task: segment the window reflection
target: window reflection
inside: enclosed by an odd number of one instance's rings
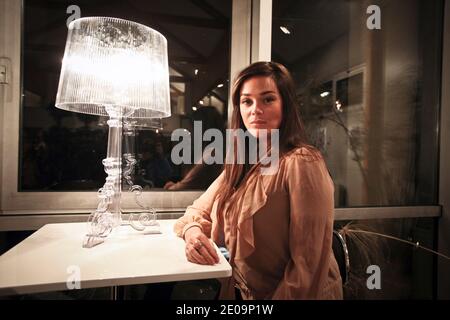
[[[197,159],[193,158],[193,165],[187,168],[186,174],[180,179],[177,177],[174,179],[167,182],[164,187],[165,189],[174,191],[178,190],[195,189],[207,189],[212,182],[219,176],[223,168],[221,164],[213,164],[209,165],[204,162],[208,155],[214,156],[208,148],[209,141],[203,141],[201,152],[201,158]],[[198,108],[194,113],[192,118],[193,122],[200,122],[202,125],[202,129],[201,136],[209,129],[219,129],[224,136],[225,132],[225,124],[219,112],[215,107],[209,106]],[[192,123],[189,131],[193,133]],[[193,144],[191,149],[193,150]]]
[[[335,223],[335,231],[345,229],[345,238],[347,243],[350,261],[350,274],[348,282],[344,287],[344,296],[345,300],[398,299],[433,299],[433,270],[436,259],[443,259],[434,254],[421,248],[417,248],[414,244],[418,243],[425,248],[434,249],[433,240],[435,233],[435,221],[431,218],[410,218],[408,219],[392,219],[345,221],[339,221]],[[379,266],[381,273],[381,289],[368,289],[367,284],[368,279],[371,274],[366,271],[369,266]]]
[[[231,1],[185,1],[181,0],[165,1],[143,1],[139,0],[117,1],[57,0],[50,5],[45,0],[25,0],[24,5],[22,115],[21,131],[19,191],[67,191],[96,190],[103,185],[106,176],[100,161],[106,157],[107,133],[106,119],[97,116],[77,114],[56,109],[54,104],[67,33],[66,23],[73,13],[67,13],[70,6],[79,6],[81,17],[94,16],[109,16],[126,19],[142,23],[161,32],[168,39],[171,105],[171,118],[137,121],[134,141],[137,163],[134,175],[135,183],[141,183],[145,189],[162,190],[167,183],[176,184],[184,180],[189,172],[193,174],[192,165],[174,165],[169,157],[174,143],[170,140],[172,131],[179,128],[190,130],[193,120],[202,109],[214,108],[217,120],[213,125],[220,129],[224,126],[227,115],[228,92]],[[209,179],[203,178],[200,183],[178,184],[177,190],[206,189]],[[206,166],[207,176],[214,177],[218,166]]]
[[[366,1],[323,0],[319,1],[293,1],[281,0],[273,2],[272,41],[272,59],[285,65],[293,72],[297,85],[297,93],[303,118],[311,141],[323,153],[335,184],[335,205],[342,207],[348,206],[432,204],[436,202],[438,150],[436,129],[438,122],[443,1],[413,0],[409,1],[397,0],[384,1],[381,7],[381,30],[369,30],[366,23],[369,16],[366,11],[370,3]]]

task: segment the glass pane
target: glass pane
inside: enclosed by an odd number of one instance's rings
[[[337,207],[383,205],[435,204],[437,200],[438,129],[441,48],[442,42],[443,1],[409,0],[395,0],[383,1],[383,5],[368,13],[369,1],[326,0],[318,1],[296,0],[273,0],[272,59],[287,66],[296,80],[298,100],[311,143],[320,149],[326,160],[335,184],[335,203]]]
[[[337,221],[334,228],[344,234],[348,250],[350,263],[350,273],[347,282],[344,286],[344,298],[348,300],[385,299],[389,300],[424,299],[433,299],[434,292],[433,283],[433,273],[436,259],[445,259],[426,249],[434,250],[435,221],[431,218],[412,218],[404,219],[363,220],[351,221]]]
[[[24,0],[24,7],[22,93],[19,191],[67,191],[96,190],[104,184],[106,175],[101,162],[106,156],[108,133],[107,118],[62,111],[54,106],[67,33],[67,24],[76,17],[107,16],[125,19],[141,23],[159,31],[167,38],[169,59],[171,104],[172,116],[168,118],[139,121],[135,124],[136,130],[126,143],[133,143],[137,162],[134,173],[135,183],[140,183],[145,189],[158,190],[178,190],[205,189],[218,175],[221,167],[217,165],[204,165],[200,168],[191,164],[175,165],[171,160],[171,151],[176,142],[171,142],[171,134],[175,129],[182,128],[192,131],[194,120],[202,121],[202,130],[226,127],[228,94],[231,1],[185,1],[181,0],[165,1],[150,1],[138,0],[128,1],[80,0],[76,1],[60,0]]]

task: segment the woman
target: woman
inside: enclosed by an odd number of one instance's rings
[[[234,84],[232,94],[233,110],[231,128],[248,130],[257,139],[261,128],[270,131],[279,128],[279,165],[276,174],[265,175],[259,170],[260,164],[226,164],[224,170],[203,195],[187,208],[185,215],[178,220],[174,228],[177,235],[184,238],[186,243],[186,254],[189,261],[201,264],[213,264],[218,262],[218,256],[209,237],[219,245],[225,245],[230,253],[230,263],[233,268],[233,276],[222,284],[221,298],[234,298],[234,287],[238,289],[237,293],[244,299],[342,299],[342,284],[337,264],[332,251],[332,238],[334,203],[333,197],[334,187],[323,159],[318,151],[307,144],[304,129],[298,111],[293,80],[285,67],[274,62],[257,62],[241,71]]]

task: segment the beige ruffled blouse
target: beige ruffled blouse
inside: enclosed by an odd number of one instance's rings
[[[332,235],[334,215],[334,186],[323,159],[319,154],[302,147],[293,150],[280,159],[278,171],[273,175],[262,175],[259,167],[255,166],[227,203],[223,215],[217,212],[217,197],[223,173],[215,180],[203,195],[187,208],[185,215],[178,220],[173,230],[182,238],[186,229],[197,224],[217,245],[225,245],[230,253],[230,263],[233,268],[233,277],[222,282],[221,298],[234,299],[234,286],[239,288],[244,299],[343,299],[342,283],[337,264],[332,251]]]

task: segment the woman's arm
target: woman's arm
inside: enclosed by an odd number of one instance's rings
[[[188,206],[185,213],[182,217],[178,219],[174,227],[175,233],[180,237],[184,238],[185,232],[189,229],[194,226],[199,227],[209,238],[211,235],[211,227],[212,223],[210,215],[211,213],[212,207],[216,198],[218,188],[221,182],[223,175],[222,173],[210,186],[198,199],[194,201],[192,205]]]
[[[311,151],[302,151],[295,154],[287,162],[286,183],[290,201],[290,217],[289,244],[291,258],[286,267],[283,278],[280,282],[274,294],[272,299],[320,299],[328,276],[332,246],[332,232],[334,215],[334,187],[323,159],[319,156],[307,154]]]
[[[217,263],[219,259],[211,240],[210,241],[212,222],[210,215],[221,181],[223,175],[220,175],[211,185],[192,205],[188,207],[183,217],[179,218],[175,224],[174,230],[177,235],[185,240],[186,244],[186,255],[189,261],[202,264],[212,264]]]

